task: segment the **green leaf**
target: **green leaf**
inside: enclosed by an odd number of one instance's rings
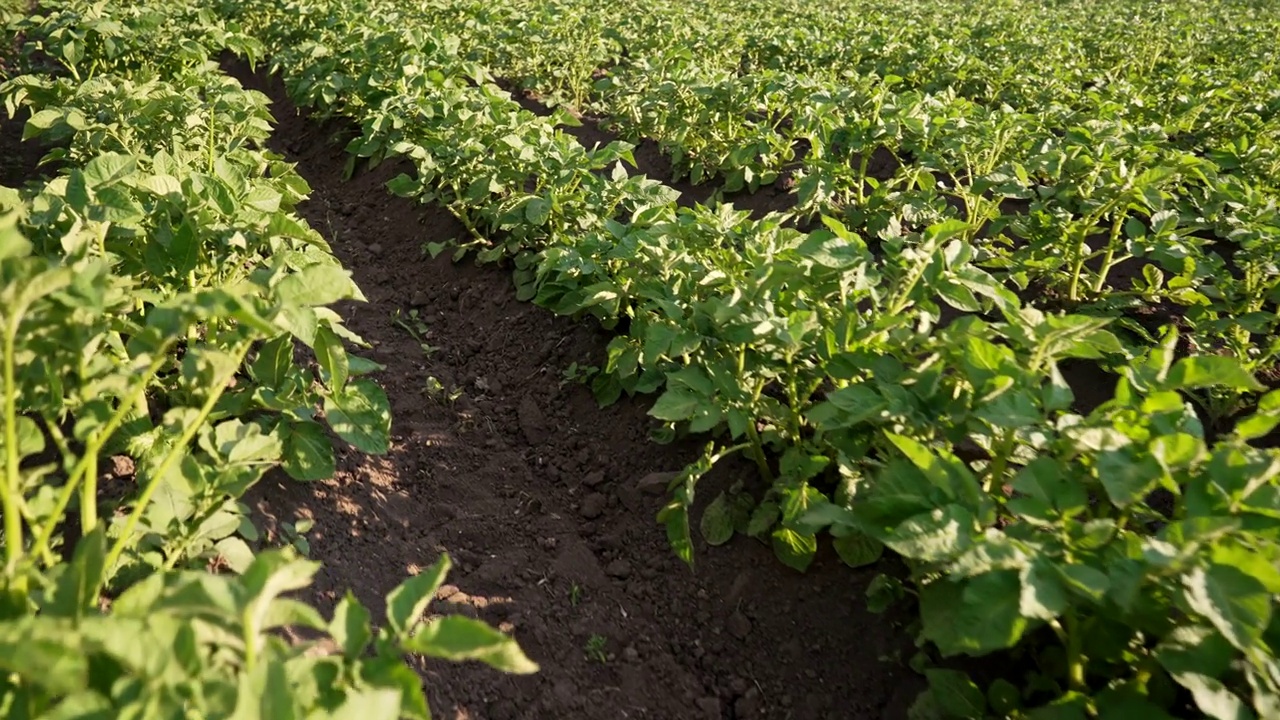
[[[525,218],[532,226],[541,226],[545,224],[550,217],[551,207],[551,202],[541,197],[530,200],[525,206]]]
[[[1022,698],[1019,689],[1011,682],[1003,678],[999,678],[992,682],[988,689],[987,696],[987,701],[992,710],[1000,717],[1008,717],[1014,713],[1022,707]]]
[[[1261,582],[1234,567],[1212,563],[1207,569],[1195,568],[1183,578],[1184,597],[1192,610],[1206,619],[1241,652],[1252,652],[1257,648],[1270,621],[1272,610],[1271,596]]]
[[[410,638],[403,643],[403,650],[453,661],[477,660],[505,672],[519,674],[530,674],[538,671],[538,666],[525,655],[514,639],[480,621],[458,615],[452,615],[435,619],[425,624]]]
[[[1017,571],[1002,570],[985,574],[961,583],[943,579],[929,583],[920,588],[919,597],[924,636],[934,641],[944,656],[967,654],[977,656],[1013,646],[1020,639],[1028,624],[1020,612],[1021,584]]]
[[[305,306],[317,306],[328,305],[337,301],[355,297],[355,288],[349,272],[338,266],[327,264],[313,264],[283,278],[275,290],[282,301]]]
[[[1107,450],[1099,452],[1096,461],[1096,469],[1098,477],[1111,500],[1117,506],[1123,508],[1141,500],[1156,487],[1164,476],[1164,471],[1157,460],[1148,453],[1138,454],[1127,448],[1120,450]]]
[[[1184,673],[1173,675],[1175,682],[1191,691],[1198,709],[1213,720],[1254,720],[1254,715],[1242,700],[1216,679],[1195,673]]]
[[[250,367],[256,380],[263,385],[273,389],[281,389],[293,365],[293,338],[287,334],[281,334],[260,347],[256,356]]]
[[[695,393],[686,387],[669,385],[665,392],[661,395],[650,410],[648,414],[657,419],[670,422],[675,422],[687,420],[695,416],[705,406],[708,401],[706,397]]]
[[[328,375],[330,388],[336,393],[340,393],[344,390],[349,374],[349,363],[346,351],[341,341],[333,331],[327,326],[321,325],[317,331],[314,348],[318,362]]]
[[[801,572],[805,571],[812,562],[817,550],[816,536],[809,534],[802,534],[784,527],[779,527],[771,534],[772,544],[775,554],[785,565]]]
[[[722,491],[705,509],[700,524],[700,530],[706,542],[713,546],[723,545],[733,537],[734,531],[734,518],[731,505]]]
[[[1168,673],[1175,677],[1182,674],[1193,673],[1216,678],[1227,672],[1234,657],[1234,652],[1230,643],[1215,629],[1199,625],[1177,627],[1156,647],[1155,656]]]
[[[842,561],[851,568],[856,568],[870,565],[875,563],[882,557],[884,549],[883,543],[859,531],[853,531],[846,535],[838,536],[833,539],[833,545]]]
[[[222,539],[215,544],[214,549],[227,563],[232,570],[237,573],[244,573],[250,566],[255,556],[243,538],[231,536]]]
[[[818,404],[808,411],[807,418],[809,422],[825,430],[831,430],[854,427],[864,423],[879,415],[887,406],[884,397],[874,389],[866,384],[855,384],[837,390],[829,394],[824,402]]]
[[[908,558],[925,562],[940,562],[952,559],[965,551],[971,544],[975,526],[975,519],[969,511],[957,504],[948,506],[914,516],[899,525],[881,539],[888,547]]]
[[[1222,386],[1237,390],[1250,391],[1262,391],[1267,388],[1257,381],[1236,358],[1217,355],[1197,355],[1178,360],[1170,370],[1165,385],[1171,389],[1189,389],[1216,386]]]
[[[749,520],[746,535],[762,539],[774,526],[778,522],[781,512],[777,503],[772,501],[765,501],[756,507]]]
[[[321,425],[312,421],[297,421],[286,426],[282,467],[289,476],[298,481],[316,481],[331,478],[337,467],[333,446]]]
[[[136,159],[131,156],[114,153],[104,153],[89,160],[84,166],[83,175],[86,184],[91,188],[99,188],[118,181],[135,172],[137,164]]]
[[[963,672],[945,669],[927,669],[925,673],[930,692],[937,703],[946,712],[946,717],[967,720],[984,720],[986,709],[986,700],[980,688]]]
[[[81,618],[89,611],[97,608],[97,603],[105,569],[106,543],[103,525],[99,525],[94,531],[82,538],[76,546],[71,562],[64,567],[50,602],[43,607],[43,611],[53,616]]]
[[[236,720],[256,720],[269,718],[283,720],[295,720],[302,717],[301,710],[294,695],[283,663],[275,662],[260,662],[253,673],[240,682],[235,711],[232,717]]]
[[[345,657],[353,660],[361,656],[373,637],[371,626],[371,614],[357,599],[349,589],[335,609],[333,618],[329,625],[329,632],[333,639],[342,647]]]
[[[343,702],[337,709],[328,714],[329,720],[397,720],[401,717],[402,693],[399,688],[371,687],[346,690]],[[272,716],[264,715],[263,720]]]
[[[325,419],[336,434],[362,452],[374,455],[384,455],[389,448],[391,418],[389,401],[384,391],[374,382],[366,378],[360,378],[348,384],[343,391],[330,394],[325,401]]]
[[[1028,720],[1086,720],[1089,702],[1087,697],[1079,693],[1071,691],[1043,706],[1033,709],[1027,715]]]
[[[434,565],[402,583],[388,594],[386,612],[388,622],[397,635],[403,636],[408,633],[419,619],[443,582],[451,565],[448,555],[442,555]]]
[[[1048,621],[1056,618],[1065,610],[1068,604],[1067,594],[1061,583],[1059,573],[1049,560],[1042,557],[1035,557],[1021,572],[1022,591],[1020,597],[1020,611],[1022,615],[1029,618]]]

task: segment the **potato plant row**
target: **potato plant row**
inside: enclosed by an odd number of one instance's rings
[[[0,188],[0,326],[3,478],[0,484],[4,563],[0,589],[0,709],[6,717],[270,718],[291,717],[430,717],[419,677],[402,658],[407,653],[482,659],[510,671],[535,669],[508,637],[470,618],[425,619],[422,614],[449,567],[446,557],[390,594],[383,626],[349,594],[329,620],[287,593],[307,586],[320,565],[279,549],[252,550],[257,534],[237,498],[274,467],[303,482],[334,473],[333,435],[368,453],[386,452],[390,421],[386,396],[367,376],[378,367],[346,350],[361,343],[327,305],[361,294],[323,239],[293,211],[310,189],[292,167],[262,147],[272,128],[265,95],[245,90],[209,59],[224,51],[260,53],[259,43],[195,3],[137,3],[120,6],[72,0],[46,3],[8,28],[26,43],[0,87],[9,115],[24,120],[23,141],[44,143],[43,168],[19,188]],[[324,654],[280,638],[282,626],[308,627],[332,639],[338,650]],[[110,456],[127,456],[135,471],[117,478],[99,466]],[[294,362],[297,351],[316,357],[311,366]]]
[[[804,570],[826,536],[850,565],[874,564],[887,547],[907,561],[908,578],[881,577],[873,586],[872,602],[910,601],[920,609],[919,635],[936,658],[1013,651],[1031,671],[979,687],[961,671],[929,668],[930,689],[915,705],[917,718],[1273,717],[1280,713],[1280,667],[1275,659],[1280,454],[1266,446],[1280,419],[1280,399],[1252,375],[1272,364],[1254,338],[1272,338],[1270,243],[1275,242],[1272,190],[1263,177],[1161,142],[1140,143],[1146,126],[1123,119],[1075,126],[1001,181],[1037,189],[1027,221],[1049,224],[1021,242],[1060,260],[1024,276],[997,261],[989,215],[976,214],[1005,159],[981,135],[952,154],[974,196],[967,212],[921,212],[910,201],[891,210],[883,228],[866,224],[867,198],[819,210],[819,228],[802,233],[776,214],[755,220],[729,206],[682,208],[660,180],[631,174],[626,143],[587,150],[557,127],[572,116],[540,117],[521,109],[465,40],[507,32],[480,15],[465,22],[433,3],[317,0],[260,0],[224,8],[258,39],[295,100],[323,114],[348,118],[362,129],[349,146],[354,162],[401,155],[417,169],[390,182],[391,191],[448,206],[471,230],[458,250],[512,263],[522,296],[562,314],[595,317],[620,331],[594,384],[605,403],[625,392],[660,392],[651,412],[673,433],[696,432],[708,439],[705,456],[679,474],[661,518],[680,557],[694,561],[689,514],[698,480],[729,454],[747,453],[767,483],[763,495],[735,487],[715,498],[697,524],[711,545],[744,533],[771,543],[782,562]],[[1112,297],[1216,308],[1185,327],[1143,327],[1106,299]],[[924,107],[939,108],[938,95],[984,117],[1007,112],[979,104],[1005,91],[1002,80],[963,102],[955,88],[928,89],[923,71],[911,82]],[[1079,404],[1064,369],[1083,363],[1108,370],[1114,390],[1102,403]],[[1141,292],[1109,289],[1106,268],[1129,255],[1153,255]],[[1025,293],[1033,276],[1068,286],[1068,314]],[[1203,228],[1221,222],[1240,249],[1229,256],[1209,254]],[[959,137],[973,124],[940,112],[918,128]],[[596,38],[568,15],[555,28],[567,42]],[[928,193],[945,171],[922,164],[914,189]],[[904,75],[864,81],[888,100]],[[1214,333],[1233,334],[1247,317],[1238,353]],[[1166,280],[1158,264],[1179,264],[1187,274]],[[423,238],[429,252],[444,250],[443,238]],[[1254,317],[1230,304],[1254,303]],[[1034,89],[1010,80],[1008,93]],[[857,89],[861,73],[840,80]],[[837,123],[860,117],[841,109]]]

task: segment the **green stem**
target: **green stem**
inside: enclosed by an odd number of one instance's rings
[[[148,382],[168,360],[167,347],[158,350],[155,357],[133,393],[124,400],[101,431],[97,433],[87,442],[79,462],[71,471],[57,499],[49,520],[38,535],[33,548],[43,556],[45,555],[53,534],[80,482],[85,479],[92,466],[96,467],[97,456],[108,439],[113,436],[136,406],[145,396],[145,392]],[[96,494],[96,476],[94,480]]]
[[[123,528],[121,533],[108,555],[104,566],[109,574],[112,571],[130,540],[151,498],[171,468],[203,425],[226,389],[229,382],[239,368],[250,347],[250,343],[242,343],[236,348],[237,362],[229,364],[229,369],[223,377],[216,378],[209,395],[196,418],[188,422],[181,436],[150,475],[145,488],[139,497]]]
[[[751,451],[753,458],[758,466],[761,473],[765,480],[772,483],[774,479],[772,471],[768,464],[767,459],[764,454],[762,441],[756,428],[754,423],[754,419],[750,419],[747,425],[747,435],[750,442]]]
[[[1103,260],[1093,287],[1093,291],[1095,295],[1101,294],[1110,270],[1116,261],[1115,256],[1119,237],[1122,227],[1123,214],[1119,214],[1114,221]]]
[[[1009,455],[1011,454],[1016,436],[1014,430],[1010,429],[1003,434],[994,449],[995,455],[992,460],[990,470],[983,484],[984,493],[991,494],[995,482],[1000,482],[1007,468]]]
[[[18,418],[16,398],[15,347],[18,321],[15,313],[6,323],[4,332],[3,363],[4,395],[5,479],[0,495],[4,516],[6,575],[12,579],[20,593],[25,590],[23,580],[13,577],[22,555],[23,532],[18,500],[21,489],[20,464],[17,427]]]
[[[789,408],[788,419],[789,430],[791,437],[791,442],[798,445],[801,440],[801,404],[798,389],[793,356],[788,353],[787,358],[787,382],[786,387]]]
[[[1086,693],[1084,660],[1082,656],[1082,646],[1083,638],[1075,608],[1069,608],[1065,616],[1066,624],[1067,655],[1069,688],[1077,692]]]

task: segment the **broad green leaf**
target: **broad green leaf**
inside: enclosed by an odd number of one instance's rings
[[[1184,597],[1192,610],[1210,622],[1240,651],[1248,652],[1257,646],[1271,619],[1272,607],[1271,596],[1261,582],[1231,566],[1212,564],[1207,569],[1195,568],[1183,578]]]
[[[300,720],[302,716],[301,709],[294,695],[283,663],[275,662],[260,662],[254,672],[241,680],[235,710],[230,720],[265,720],[269,718],[283,720]]]
[[[84,689],[88,678],[89,657],[81,637],[74,629],[70,619],[33,616],[25,616],[0,623],[0,669],[20,675],[28,683],[58,694],[68,694]]]
[[[328,305],[340,300],[355,297],[355,287],[350,277],[350,273],[338,266],[326,264],[313,264],[285,277],[276,288],[278,295],[283,302],[305,306],[317,306]]]
[[[971,680],[967,674],[959,671],[946,669],[927,669],[925,673],[930,693],[941,708],[945,709],[946,717],[961,720],[983,720],[986,715],[986,700],[980,688]]]
[[[344,390],[349,374],[349,363],[346,351],[341,341],[329,327],[321,324],[317,331],[314,348],[317,359],[320,365],[328,375],[330,388],[336,393],[340,393]]]
[[[975,527],[975,519],[969,511],[959,505],[950,505],[912,517],[881,538],[885,545],[907,558],[928,562],[940,562],[952,559],[964,552],[971,545]]]
[[[924,635],[935,642],[944,656],[967,654],[976,656],[1013,646],[1021,637],[1028,623],[1020,612],[1021,585],[1017,571],[995,571],[961,583],[943,579],[931,582],[920,588],[919,598]]]
[[[304,628],[311,630],[326,630],[328,625],[316,609],[301,601],[291,598],[276,598],[270,604],[262,628],[268,630],[284,627]]]
[[[866,384],[855,384],[837,390],[829,394],[824,402],[818,404],[808,411],[806,416],[809,422],[825,430],[831,430],[855,427],[879,415],[887,406],[886,400],[874,389]]]
[[[784,527],[780,527],[775,529],[771,535],[771,543],[776,556],[787,566],[804,573],[812,562],[817,550],[816,536],[809,534],[802,534]]]
[[[333,445],[320,424],[310,421],[301,421],[288,424],[284,438],[284,450],[282,466],[286,473],[295,480],[306,481],[314,481],[327,479],[335,473],[336,464]]]
[[[713,546],[721,545],[729,541],[734,533],[734,521],[732,509],[724,493],[722,492],[705,508],[700,524],[700,530],[706,542]]]
[[[1028,720],[1086,720],[1088,713],[1089,702],[1087,697],[1077,692],[1070,691],[1047,704],[1033,709],[1027,714]]]
[[[135,172],[137,164],[136,157],[114,153],[104,153],[89,160],[84,167],[83,176],[88,187],[97,188],[109,185],[122,179]]]
[[[86,613],[97,608],[101,584],[104,578],[106,551],[106,542],[103,525],[99,525],[95,530],[82,538],[76,546],[71,562],[64,567],[52,597],[42,610],[52,616],[82,618]]]
[[[346,657],[352,659],[360,657],[373,637],[370,613],[355,597],[349,589],[335,609],[333,618],[329,626],[329,632],[333,639],[341,646]]]
[[[1240,698],[1223,685],[1219,680],[1196,673],[1183,673],[1173,675],[1174,681],[1191,691],[1197,707],[1206,716],[1215,720],[1254,720],[1254,715]]]
[[[667,390],[661,395],[650,410],[648,414],[657,419],[670,422],[675,422],[687,420],[693,417],[708,404],[708,398],[698,394],[685,387],[675,386],[668,386]]]
[[[400,720],[402,709],[402,691],[398,688],[376,687],[347,690],[342,704],[327,716],[332,720]]]
[[[762,539],[776,524],[781,514],[778,504],[772,501],[765,501],[760,503],[752,513],[747,528],[747,535]]]
[[[1126,448],[1121,450],[1106,450],[1099,453],[1096,462],[1096,470],[1098,477],[1111,500],[1117,506],[1123,508],[1141,500],[1156,487],[1164,476],[1164,471],[1157,460],[1148,453],[1138,454]]]
[[[538,665],[526,657],[514,639],[480,621],[458,615],[451,615],[435,619],[423,625],[411,637],[404,641],[403,646],[406,651],[454,661],[477,660],[502,671],[517,674],[530,674],[538,671]]]
[[[1048,621],[1056,618],[1066,609],[1069,601],[1058,571],[1049,560],[1043,557],[1035,557],[1023,570],[1021,574],[1022,588],[1020,598],[1020,611],[1023,616],[1034,619]]]
[[[1204,387],[1219,386],[1246,391],[1261,391],[1266,389],[1241,364],[1237,359],[1218,355],[1197,355],[1178,360],[1171,368],[1166,380],[1166,386],[1172,389],[1191,389]]]
[[[884,549],[883,543],[858,531],[852,531],[846,535],[833,537],[833,543],[834,547],[842,561],[851,568],[856,568],[874,564],[882,557]]]
[[[235,536],[223,538],[215,544],[214,549],[227,563],[232,570],[237,573],[244,573],[252,563],[254,555],[244,539]]]
[[[267,387],[278,389],[283,387],[284,381],[293,365],[293,338],[283,334],[257,348],[257,355],[250,366],[253,371],[253,378]]]
[[[342,392],[333,392],[325,400],[325,419],[335,433],[362,452],[374,455],[383,455],[389,450],[390,430],[390,407],[388,399],[383,389],[367,378],[360,378],[349,383]]]
[[[992,682],[987,691],[987,703],[998,716],[1005,717],[1010,716],[1022,707],[1022,700],[1021,693],[1016,685],[1006,679],[1000,678]]]
[[[420,619],[427,606],[442,583],[452,565],[448,555],[442,555],[436,563],[404,582],[388,594],[386,601],[386,614],[388,622],[397,635],[406,635]]]
[[[1234,657],[1234,652],[1230,643],[1216,630],[1207,626],[1187,625],[1175,629],[1156,647],[1155,656],[1169,674],[1175,676],[1189,673],[1200,674],[1213,678],[1221,677],[1228,669]]]

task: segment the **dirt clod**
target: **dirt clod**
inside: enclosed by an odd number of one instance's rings
[[[584,498],[581,504],[580,513],[584,518],[591,519],[598,518],[603,512],[607,503],[607,499],[605,495],[598,493],[592,493]]]
[[[541,445],[549,439],[550,435],[546,417],[536,401],[529,395],[525,395],[520,402],[517,413],[519,427],[530,445]]]
[[[609,576],[620,579],[625,579],[631,576],[632,569],[631,565],[626,559],[619,559],[610,563],[606,568],[606,572]]]

